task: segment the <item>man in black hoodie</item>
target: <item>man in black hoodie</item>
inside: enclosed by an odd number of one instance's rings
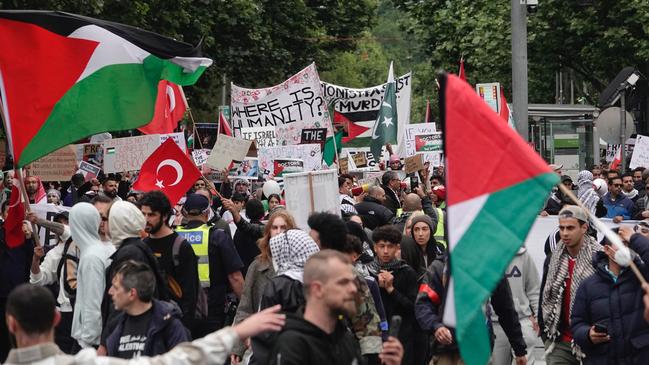
[[[348,259],[342,253],[331,250],[323,250],[309,258],[305,265],[303,278],[306,298],[306,304],[303,315],[288,314],[286,324],[274,343],[269,360],[269,364],[309,364],[313,365],[324,364],[363,364],[359,345],[353,334],[346,329],[344,323],[339,319],[340,315],[351,317],[357,312],[355,300],[357,289],[355,277]],[[380,356],[384,364],[393,365],[400,364],[403,351],[401,346],[395,338],[390,338],[384,345],[384,349]]]

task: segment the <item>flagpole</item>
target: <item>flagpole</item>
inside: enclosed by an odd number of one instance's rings
[[[338,170],[341,171],[340,166],[340,160],[338,152],[337,144],[336,139],[336,131],[333,120],[333,116],[331,112],[328,110],[330,123],[332,128],[333,134],[332,139],[333,137],[334,150],[337,166],[338,164]],[[336,100],[333,100],[332,103],[334,114],[335,112],[335,104]],[[320,152],[324,155],[324,150]]]
[[[591,220],[595,225],[616,248],[629,251],[627,247],[623,245],[619,237],[588,209],[584,206],[580,200],[576,197],[572,191],[562,184],[558,184],[561,191],[566,195],[571,198],[575,204],[585,211]],[[635,264],[632,258],[628,261],[630,266],[635,275],[642,285],[647,284],[646,280]]]
[[[192,134],[194,135],[195,145],[197,140],[199,141],[198,144],[200,147],[200,149],[203,149],[202,144],[202,143],[200,140],[200,136],[198,133],[191,109],[192,108],[187,108],[190,118],[192,122]],[[198,139],[196,138],[198,135]]]

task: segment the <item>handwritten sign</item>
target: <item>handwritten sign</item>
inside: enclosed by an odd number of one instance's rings
[[[343,154],[346,154],[348,157],[348,169],[350,172],[367,171],[378,171],[379,167],[373,158],[369,147],[360,147],[356,148],[343,148]],[[356,162],[360,163],[359,167]]]
[[[302,130],[301,136],[301,140],[300,144],[310,144],[315,143],[320,144],[322,150],[324,150],[324,145],[326,138],[327,132],[326,128],[308,128]]]
[[[172,138],[177,145],[181,148],[183,152],[187,153],[187,149],[186,142],[184,137],[184,133],[180,132],[177,133],[163,134],[158,135],[160,136],[160,144],[162,144],[166,139],[171,138]]]
[[[339,165],[341,174],[346,174],[348,173],[349,163],[348,164],[349,158],[347,157],[341,157],[339,161]]]
[[[306,145],[282,146],[267,148],[261,148],[258,153],[259,165],[264,177],[270,175],[274,169],[274,161],[278,159],[286,159],[295,158],[304,161],[304,171],[309,171],[320,170],[322,167],[322,157],[320,147],[318,144],[308,144]]]
[[[35,161],[25,168],[29,176],[39,176],[42,181],[69,181],[71,176],[75,174],[77,170],[76,149],[75,145],[68,145]]]
[[[211,150],[207,149],[197,149],[192,151],[192,157],[194,161],[196,166],[199,167],[205,164],[205,163],[209,157]]]
[[[630,162],[630,168],[633,169],[637,167],[642,167],[649,168],[649,137],[641,135],[637,135],[636,140],[635,147],[634,147]]]
[[[273,147],[278,145],[277,136],[276,137],[275,127],[271,126],[266,127],[241,128],[241,138],[248,140],[253,140],[258,148],[269,147]]]
[[[144,161],[160,146],[160,135],[144,135],[140,136],[112,139],[103,142],[104,150],[104,162],[103,169],[105,173],[116,173],[126,171],[132,171],[139,170]]]
[[[206,162],[206,165],[212,168],[219,170],[228,167],[233,160],[239,161],[243,161],[248,152],[252,141],[233,137],[222,134],[220,134]]]
[[[35,213],[38,218],[50,221],[53,221],[55,216],[61,212],[68,211],[72,208],[66,206],[50,204],[30,204],[30,210]],[[48,246],[55,245],[57,242],[57,235],[53,232],[46,228],[41,226],[37,226],[38,228],[41,245]]]
[[[410,173],[419,171],[420,170],[424,169],[424,165],[423,156],[420,154],[416,154],[418,155],[410,156],[405,158],[405,167],[404,169],[406,173]]]

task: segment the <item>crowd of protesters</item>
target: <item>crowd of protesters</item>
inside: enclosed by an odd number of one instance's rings
[[[30,204],[67,205],[50,221],[29,212],[23,224],[24,242],[16,247],[0,244],[0,309],[6,319],[0,327],[0,361],[24,364],[51,358],[58,364],[105,359],[109,364],[135,358],[146,363],[317,364],[463,364],[453,330],[442,322],[449,278],[444,175],[444,168],[427,168],[407,175],[398,156],[392,156],[384,173],[372,184],[361,186],[354,175],[339,175],[340,214],[320,212],[308,216],[308,229],[297,227],[293,212],[286,210],[279,185],[240,179],[215,184],[201,177],[178,203],[170,202],[161,191],[132,191],[130,173],[87,180],[76,174],[67,184],[44,183],[34,176],[25,178],[24,185]],[[629,268],[617,260],[615,248],[606,241],[597,242],[591,216],[612,218],[614,222],[649,218],[649,173],[639,169],[623,174],[600,167],[579,173],[576,185],[557,165],[550,165],[561,177],[561,184],[573,191],[586,210],[576,206],[562,189],[552,191],[540,215],[558,215],[558,230],[546,240],[546,259],[541,275],[526,247],[519,249],[484,308],[492,341],[492,365],[534,363],[534,347],[543,339],[547,364],[639,364],[649,357],[649,324],[641,284]],[[649,272],[649,223],[641,222],[632,229],[623,225],[619,230],[643,275]],[[12,184],[18,183],[7,173],[2,194],[2,219],[7,218]],[[38,244],[34,228],[45,227],[56,235],[57,242]]]

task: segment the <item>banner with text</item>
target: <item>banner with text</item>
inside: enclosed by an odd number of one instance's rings
[[[280,139],[282,144],[298,144],[301,128],[327,128],[331,136],[331,126],[327,104],[323,97],[318,73],[314,62],[307,67],[280,84],[271,87],[258,89],[248,89],[232,84],[231,93],[232,118],[231,122],[235,135],[241,137],[244,128],[265,127],[279,127],[278,132],[283,135]]]
[[[77,162],[76,145],[68,145],[35,161],[28,165],[25,169],[28,176],[39,176],[42,181],[69,181],[72,176],[76,173],[78,167]]]
[[[274,172],[274,160],[298,159],[303,161],[303,167],[304,171],[309,171],[320,170],[322,167],[322,159],[320,145],[316,144],[304,144],[306,145],[283,146],[264,148],[260,148],[258,153],[259,163],[259,167],[264,177],[266,177]]]
[[[334,125],[343,125],[345,133],[343,137],[343,147],[369,147],[373,128],[376,121],[387,84],[361,89],[349,88],[328,83],[323,81],[321,84],[323,93],[328,105],[333,102],[334,106]],[[403,140],[405,126],[410,123],[410,112],[412,83],[411,72],[396,79],[396,91],[398,122],[398,142]],[[403,154],[405,149],[399,145],[399,155]]]

